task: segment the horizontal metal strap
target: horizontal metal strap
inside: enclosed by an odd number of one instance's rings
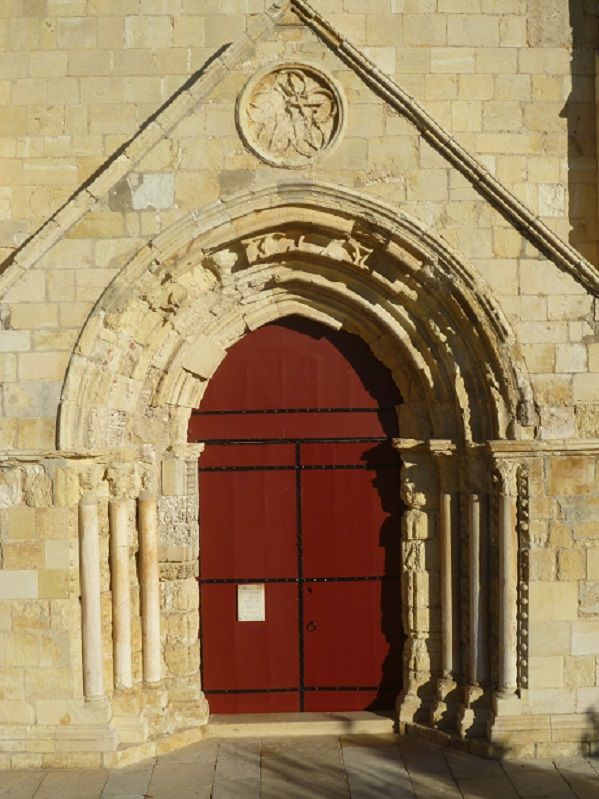
[[[306,692],[310,691],[317,692],[329,691],[333,692],[350,691],[364,692],[367,691],[379,691],[383,690],[390,691],[396,691],[400,689],[396,686],[391,687],[371,686],[306,686],[302,689],[298,686],[287,688],[255,688],[233,689],[209,689],[204,691],[205,695],[220,694],[234,694],[283,693],[297,692],[298,693],[302,690]]]
[[[308,465],[262,465],[198,467],[198,472],[239,472],[243,471],[247,472],[292,471],[324,471],[328,470],[339,471],[343,470],[376,471],[383,469],[392,469],[399,470],[400,464],[310,464]]]
[[[259,577],[249,578],[203,578],[199,579],[199,584],[242,584],[265,583],[326,583],[387,580],[400,580],[400,575],[371,575],[367,576],[311,577],[266,578]]]
[[[224,438],[208,439],[197,439],[198,442],[203,443],[208,446],[213,445],[258,445],[281,444],[303,445],[328,443],[332,444],[337,443],[343,444],[360,443],[380,443],[387,442],[392,446],[392,439],[388,437],[374,436],[361,436],[357,437],[324,437],[302,438],[277,437],[269,438],[244,438],[228,439]]]
[[[241,415],[296,414],[323,414],[346,413],[396,413],[395,407],[359,407],[341,408],[337,407],[331,408],[315,408],[287,408],[265,409],[216,410],[208,411],[197,410],[192,412],[192,416],[196,417],[219,416]]]

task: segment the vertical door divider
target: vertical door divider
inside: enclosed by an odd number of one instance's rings
[[[296,503],[296,530],[298,593],[298,645],[299,667],[299,706],[300,712],[304,711],[305,666],[304,661],[304,627],[303,562],[303,540],[302,517],[302,489],[301,466],[301,442],[295,442],[295,451]]]

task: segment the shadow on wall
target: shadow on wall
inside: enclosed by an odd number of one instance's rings
[[[590,260],[596,264],[599,260],[597,249],[599,233],[597,188],[598,178],[597,149],[597,115],[595,95],[596,50],[599,45],[599,8],[594,0],[569,0],[569,21],[572,32],[571,73],[572,85],[571,92],[561,113],[562,118],[566,118],[568,131],[568,179],[570,235],[570,242]],[[546,42],[547,47],[560,45],[557,32],[547,31]],[[550,76],[546,76],[548,92]],[[551,12],[546,4],[544,13]],[[550,186],[545,189],[550,192]]]

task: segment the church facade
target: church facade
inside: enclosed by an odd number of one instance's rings
[[[590,3],[464,0],[117,0],[9,0],[2,5],[0,165],[0,292],[2,404],[0,427],[0,768],[119,765],[201,739],[212,712],[363,708],[378,700],[396,713],[399,729],[460,739],[480,753],[503,756],[548,756],[595,752],[599,743],[599,296],[595,65],[597,18]],[[355,644],[340,660],[361,663],[363,650],[381,645],[386,683],[366,671],[327,672],[336,650],[312,644],[327,623]],[[363,467],[325,448],[352,443],[387,444],[395,460],[377,461],[374,494],[338,471]],[[363,348],[383,386],[378,403],[336,361],[338,350],[357,363]],[[289,482],[222,482],[204,475],[227,470],[258,474],[265,466]],[[295,566],[266,568],[285,517]],[[299,371],[320,346],[327,366],[311,396]],[[397,552],[397,571],[377,550],[381,522],[389,551]],[[283,642],[284,620],[268,626],[287,602],[294,633]],[[265,335],[235,372],[243,345]],[[299,370],[277,383],[276,371],[297,362]],[[324,342],[293,350],[306,332]],[[225,572],[207,565],[218,545]],[[271,653],[263,670],[251,668],[260,651]],[[271,376],[280,399],[261,393]],[[295,653],[276,675],[281,651]],[[350,589],[327,594],[335,580]],[[260,493],[263,505],[242,505]],[[273,499],[288,492],[282,511]],[[383,426],[367,426],[368,412]]]

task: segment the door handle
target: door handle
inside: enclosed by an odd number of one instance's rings
[[[308,632],[312,632],[316,630],[317,628],[317,626],[315,622],[313,621],[309,621],[307,625],[307,628],[306,628]]]

